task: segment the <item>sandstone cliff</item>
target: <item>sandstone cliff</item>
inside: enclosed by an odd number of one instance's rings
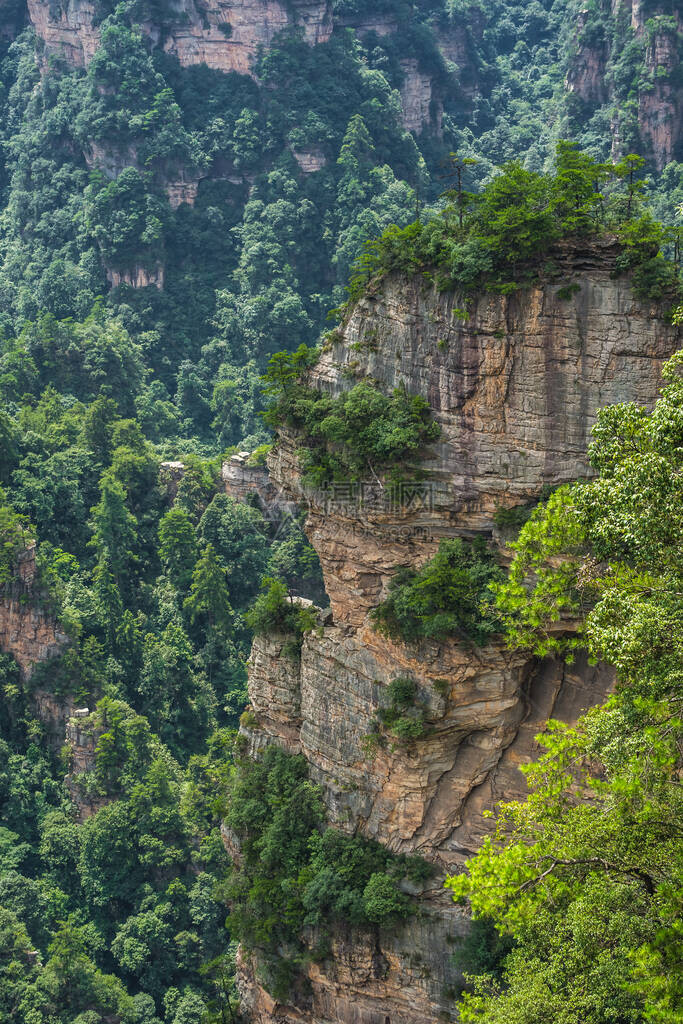
[[[647,35],[645,59],[648,77],[641,90],[639,108],[639,122],[642,138],[651,148],[657,169],[661,170],[680,153],[680,147],[683,140],[683,91],[680,84],[681,59],[680,54],[683,37],[683,16],[677,10],[673,16],[665,17],[660,15],[639,26],[639,31]]]
[[[269,48],[276,34],[286,28],[298,27],[311,46],[328,41],[333,31],[332,0],[218,0],[207,5],[194,0],[183,0],[161,22],[150,18],[141,25],[151,43],[176,57],[183,68],[202,63],[218,71],[251,75],[253,62],[260,48]],[[57,5],[41,0],[27,0],[30,20],[44,46],[45,56],[57,55],[76,67],[87,67],[98,47],[100,35],[96,4],[90,0],[62,0]],[[408,55],[401,63],[405,81],[401,91],[405,124],[409,130],[418,132],[430,124],[440,129],[441,105],[433,78],[420,68],[417,60]],[[390,35],[398,29],[395,17],[362,16],[340,21],[339,26],[353,28],[362,36],[374,31],[380,35]],[[305,173],[312,173],[324,165],[324,158],[319,151],[294,153]],[[197,189],[179,189],[174,186],[169,189],[172,203],[192,201]]]
[[[201,63],[218,70],[250,75],[257,50],[269,47],[278,31],[297,26],[311,46],[328,41],[334,30],[353,29],[361,37],[394,35],[399,28],[398,19],[390,12],[333,16],[333,0],[210,0],[184,0],[146,19],[141,26],[152,44],[177,57],[183,68]],[[680,81],[681,14],[663,1],[645,6],[638,0],[602,0],[600,17],[604,23],[625,18],[642,44],[643,72],[638,83],[637,121],[643,146],[649,149],[658,171],[679,155],[683,138],[682,93]],[[472,8],[465,20],[438,19],[430,26],[435,43],[445,61],[445,68],[425,67],[410,49],[403,49],[400,62],[403,75],[401,93],[405,124],[409,131],[441,130],[444,92],[464,102],[463,110],[488,91],[475,50],[481,46],[486,17]],[[27,0],[28,17],[42,43],[44,59],[57,54],[76,67],[87,67],[99,44],[101,14],[93,0]],[[615,102],[624,107],[624,97],[615,95],[615,77],[608,66],[621,56],[603,32],[591,31],[588,6],[578,12],[565,87],[591,108]],[[193,201],[197,183],[184,187],[168,186],[172,203]],[[321,153],[295,154],[306,174],[322,167]],[[617,112],[613,125],[615,155],[620,152],[622,129]],[[19,22],[14,14],[8,31],[17,32]]]
[[[23,683],[30,691],[34,712],[44,729],[46,743],[57,752],[67,741],[71,750],[71,772],[83,771],[92,766],[94,747],[93,739],[77,728],[77,719],[87,713],[87,709],[77,709],[75,698],[68,694],[55,694],[30,682],[35,666],[58,657],[68,643],[68,637],[64,634],[49,602],[36,581],[35,544],[30,544],[18,557],[15,579],[0,592],[0,652],[12,655],[19,667]],[[78,791],[70,784],[70,776],[66,779],[82,820],[97,809],[97,803],[82,799]]]
[[[245,731],[253,754],[272,741],[305,754],[312,778],[322,785],[330,821],[341,828],[378,839],[396,852],[416,851],[436,864],[440,872],[421,897],[421,914],[405,928],[374,937],[338,934],[331,956],[309,969],[310,993],[294,1007],[276,1007],[254,980],[254,965],[245,959],[239,975],[244,1001],[255,1021],[353,1022],[357,1024],[419,1024],[452,1018],[454,973],[448,944],[466,927],[462,914],[440,890],[441,878],[477,849],[491,824],[485,814],[498,800],[523,794],[523,779],[516,767],[536,754],[534,738],[551,715],[570,722],[607,694],[614,680],[608,667],[533,660],[496,642],[481,650],[468,650],[454,641],[423,644],[418,650],[385,640],[374,631],[367,615],[385,594],[388,581],[398,565],[423,565],[445,536],[482,534],[498,542],[501,558],[507,557],[492,518],[497,507],[524,503],[537,497],[543,485],[574,479],[589,472],[586,456],[590,430],[601,405],[630,400],[651,405],[659,387],[662,361],[678,347],[677,334],[655,308],[634,298],[628,280],[613,278],[615,251],[608,246],[587,251],[566,248],[555,254],[564,278],[581,284],[570,300],[559,296],[559,284],[543,283],[510,296],[480,295],[468,303],[462,296],[439,292],[419,280],[392,276],[360,302],[310,375],[311,386],[337,393],[368,375],[389,391],[400,384],[427,398],[442,429],[441,439],[425,459],[426,483],[407,507],[390,507],[376,490],[363,508],[356,493],[312,492],[303,487],[297,459],[298,438],[283,434],[269,459],[272,478],[308,509],[307,532],[320,557],[332,611],[305,639],[300,665],[282,656],[282,639],[257,640],[250,660],[250,698],[255,720]],[[429,730],[409,746],[381,749],[369,757],[365,741],[390,680],[408,673],[417,683]]]
[[[141,26],[152,42],[177,57],[182,67],[202,63],[218,70],[250,74],[252,61],[260,46],[269,46],[275,34],[288,26],[296,25],[301,28],[307,41],[314,45],[329,39],[332,29],[332,0],[220,0],[207,4],[192,0],[183,0],[165,15],[164,22],[148,20]],[[56,5],[42,0],[27,0],[30,19],[45,47],[46,53],[59,55],[75,66],[86,67],[99,45],[99,27],[95,4],[89,0],[61,0]]]
[[[56,656],[67,641],[51,609],[45,604],[35,586],[36,569],[35,558],[35,545],[30,545],[18,558],[16,578],[0,592],[0,652],[11,654],[19,666],[23,679],[28,680],[35,665]]]

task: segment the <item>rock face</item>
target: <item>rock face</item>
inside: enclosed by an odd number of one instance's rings
[[[252,75],[254,59],[260,48],[268,48],[279,31],[296,25],[311,45],[328,41],[334,29],[353,28],[361,38],[393,36],[400,24],[392,11],[334,15],[331,0],[179,0],[154,19],[148,18],[141,26],[153,45],[177,57],[182,67],[204,64],[216,70]],[[683,93],[680,76],[681,12],[668,0],[654,0],[646,6],[638,0],[602,0],[602,20],[626,19],[643,46],[644,72],[639,83],[637,118],[641,137],[659,171],[672,159],[680,159],[683,136]],[[409,131],[441,130],[444,93],[463,102],[462,111],[469,109],[475,96],[487,92],[476,55],[488,22],[484,12],[471,8],[466,19],[442,19],[431,24],[435,42],[447,64],[439,71],[422,67],[411,52],[404,52],[401,61],[404,77],[401,93],[405,126]],[[27,0],[28,17],[44,47],[44,59],[57,54],[76,67],[86,67],[99,45],[99,22],[94,0]],[[575,38],[566,78],[566,88],[591,109],[614,101],[612,77],[607,74],[611,54],[607,34],[591,31],[588,6],[577,12]],[[304,173],[313,173],[323,165],[324,155],[314,148],[294,153]],[[194,201],[196,184],[182,182],[169,184],[171,205]],[[615,156],[620,152],[620,127],[617,115],[613,124]],[[6,31],[13,35],[18,26],[8,24]]]
[[[147,287],[153,286],[160,290],[163,289],[165,273],[164,267],[160,265],[150,269],[136,263],[132,268],[122,270],[107,268],[106,273],[107,279],[113,289],[126,284],[135,290]]]
[[[681,85],[681,63],[679,55],[683,38],[683,17],[678,10],[673,16],[656,18],[652,29],[645,29],[648,34],[645,61],[650,80],[641,91],[639,110],[639,123],[642,138],[649,143],[654,156],[657,169],[661,170],[679,153],[683,137],[683,89]]]
[[[303,173],[308,174],[316,173],[327,165],[327,158],[321,147],[313,145],[291,150],[293,155]]]
[[[77,67],[87,66],[99,46],[99,32],[95,24],[95,6],[90,0],[61,0],[56,4],[51,4],[41,0],[27,0],[29,18],[38,36],[44,43],[46,56],[55,55],[62,57],[70,64]]]
[[[431,124],[440,132],[443,110],[441,102],[436,94],[434,83],[430,75],[420,70],[418,61],[413,58],[409,58],[401,61],[401,66],[404,76],[404,81],[401,90],[401,98],[403,110],[403,122],[407,130],[418,133]]]
[[[629,399],[651,406],[659,389],[661,364],[679,345],[678,335],[655,307],[635,299],[628,280],[613,278],[615,250],[608,244],[586,251],[566,248],[553,254],[561,278],[581,285],[569,300],[560,296],[558,283],[544,283],[508,296],[480,295],[470,300],[400,276],[390,277],[360,302],[310,375],[311,386],[337,394],[368,375],[388,392],[399,385],[428,398],[442,436],[423,462],[426,478],[404,494],[405,505],[391,506],[372,481],[366,488],[311,492],[303,487],[297,460],[298,438],[284,434],[268,459],[273,480],[308,509],[307,532],[320,557],[332,613],[305,638],[300,664],[282,656],[283,637],[255,641],[250,662],[251,717],[244,731],[253,755],[273,741],[306,756],[312,778],[322,786],[330,822],[347,831],[373,837],[397,852],[418,852],[437,866],[437,875],[420,897],[420,914],[404,928],[374,936],[337,933],[330,956],[309,968],[310,993],[289,1007],[276,1005],[255,981],[254,964],[244,958],[239,975],[244,1002],[254,1021],[363,1024],[419,1024],[453,1018],[452,986],[457,980],[447,945],[467,928],[462,914],[440,890],[444,874],[458,869],[492,827],[486,813],[499,801],[524,794],[524,780],[517,767],[538,753],[534,738],[551,716],[571,722],[610,691],[614,677],[609,667],[530,658],[496,643],[477,651],[452,641],[412,648],[379,637],[368,619],[397,567],[427,562],[443,537],[481,534],[498,542],[501,559],[508,557],[492,519],[496,508],[532,501],[543,487],[590,473],[585,452],[598,408]],[[408,745],[369,746],[368,737],[390,681],[407,674],[415,680],[427,727],[424,736]]]
[[[65,727],[64,739],[69,751],[69,771],[64,780],[65,786],[69,793],[77,812],[78,821],[83,822],[93,815],[109,802],[112,798],[90,793],[87,788],[78,783],[81,777],[92,771],[95,765],[97,742],[102,731],[101,726],[87,708],[76,708],[72,706]]]
[[[293,24],[302,28],[307,41],[314,44],[326,41],[332,32],[331,3],[326,0],[293,0],[292,4],[279,0],[221,0],[209,5],[201,5],[195,0],[184,0],[183,9],[185,21],[172,26],[163,47],[166,51],[177,56],[182,66],[202,63],[219,70],[250,74],[252,61],[259,47],[268,47],[276,33]]]
[[[446,1007],[451,1000],[448,995],[460,979],[451,962],[452,947],[467,931],[467,921],[462,910],[455,907],[442,890],[422,895],[420,917],[400,929],[382,930],[373,938],[358,932],[341,930],[333,937],[329,957],[322,963],[313,963],[309,969],[310,990],[302,994],[295,1007],[278,1004],[257,984],[254,961],[244,956],[238,961],[238,982],[242,1010],[253,1024],[331,1024],[336,1021],[350,1024],[418,1024],[432,1024],[455,1019]],[[311,946],[315,945],[316,936],[312,933],[308,936]]]
[[[268,47],[276,33],[291,25],[300,26],[307,41],[314,44],[326,41],[332,32],[332,0],[216,0],[208,5],[195,0],[181,0],[165,17],[164,25],[147,21],[142,26],[154,44],[177,57],[183,67],[202,63],[219,71],[251,74],[252,60],[260,47]],[[42,0],[28,0],[30,20],[45,45],[46,54],[58,54],[75,66],[86,67],[99,45],[99,31],[94,4],[87,0],[61,0],[55,5]]]
[[[271,522],[277,522],[296,514],[297,510],[296,504],[288,499],[281,489],[275,485],[264,465],[253,464],[249,452],[235,453],[228,461],[222,463],[221,476],[224,493],[240,502],[254,502],[260,509],[266,519]]]
[[[601,105],[608,100],[608,91],[605,73],[609,52],[607,41],[604,37],[588,46],[580,41],[588,19],[588,12],[583,10],[578,13],[576,28],[577,50],[568,70],[566,84],[568,91],[575,94],[586,104]]]
[[[16,580],[0,591],[0,651],[10,654],[15,658],[24,679],[28,679],[36,663],[49,660],[59,654],[68,638],[61,632],[53,613],[41,603],[40,595],[34,592],[35,566],[35,546],[31,545],[19,557]]]

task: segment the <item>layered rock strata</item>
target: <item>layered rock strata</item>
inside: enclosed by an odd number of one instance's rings
[[[82,822],[86,820],[111,801],[111,797],[91,792],[83,782],[95,767],[97,743],[103,728],[95,715],[90,713],[88,708],[75,708],[71,702],[70,712],[65,727],[64,741],[69,754],[69,771],[64,780],[65,786],[69,793],[76,809],[78,820]]]
[[[212,0],[208,4],[193,0],[178,0],[161,18],[144,20],[142,27],[152,44],[177,57],[182,67],[204,64],[216,70],[251,75],[258,50],[269,47],[278,31],[296,26],[311,45],[328,41],[334,29],[352,27],[361,37],[393,35],[400,27],[393,12],[348,14],[333,18],[332,0]],[[612,0],[612,18],[626,17],[643,47],[645,73],[639,85],[637,117],[641,136],[659,170],[673,159],[679,159],[683,132],[680,62],[681,14],[671,4],[655,3],[646,6],[636,0]],[[411,52],[402,53],[404,82],[401,95],[406,128],[420,133],[427,126],[440,131],[443,87],[450,97],[465,99],[468,106],[476,95],[487,92],[476,55],[487,22],[483,14],[472,8],[465,21],[444,19],[433,24],[434,40],[447,65],[437,73],[421,67]],[[100,28],[94,0],[27,0],[28,17],[42,43],[44,61],[55,54],[78,68],[87,66],[99,46]],[[586,9],[577,14],[575,45],[569,63],[565,87],[590,106],[602,105],[614,98],[608,68],[611,50],[603,34],[581,32],[589,17]],[[323,167],[324,155],[314,150],[295,154],[305,174]],[[169,185],[171,203],[193,202],[194,186]],[[615,156],[620,152],[620,128],[617,118],[613,125]],[[17,30],[12,17],[11,35]]]
[[[207,4],[192,0],[181,0],[166,14],[164,24],[147,21],[141,26],[154,44],[177,57],[183,67],[202,63],[219,71],[252,74],[252,61],[261,47],[268,47],[278,32],[292,25],[300,27],[308,43],[315,44],[328,40],[332,31],[332,0],[220,0]],[[88,65],[99,45],[100,31],[94,3],[89,0],[61,0],[56,5],[42,0],[28,0],[29,18],[44,45],[46,54],[61,56],[74,66],[83,67]]]
[[[418,133],[431,124],[440,132],[443,112],[442,102],[437,94],[432,76],[421,69],[417,60],[413,58],[405,58],[401,63],[404,79],[401,91],[401,97],[403,112],[403,123],[409,131]]]
[[[35,590],[35,545],[32,545],[19,555],[15,579],[0,591],[0,651],[12,655],[16,661],[24,680],[28,680],[36,664],[58,656],[68,639],[61,631],[53,612],[44,604],[41,594]]]
[[[683,48],[683,16],[679,10],[672,16],[652,19],[652,27],[645,26],[640,29],[648,34],[645,58],[649,79],[641,89],[638,115],[641,137],[649,145],[654,156],[656,168],[660,171],[679,155],[683,137],[683,90],[681,86],[681,52]]]
[[[282,656],[283,637],[255,642],[250,664],[251,719],[244,731],[253,754],[272,741],[305,755],[313,779],[321,785],[331,824],[377,839],[396,852],[418,852],[437,866],[437,877],[420,897],[420,914],[410,925],[375,936],[337,934],[329,958],[309,968],[310,993],[289,1007],[275,1005],[257,983],[254,963],[244,959],[239,977],[245,1004],[255,1021],[378,1024],[415,1024],[453,1017],[454,970],[448,945],[466,926],[461,913],[440,891],[443,874],[458,869],[492,827],[488,813],[497,801],[524,794],[524,779],[517,768],[538,753],[534,738],[551,716],[570,722],[608,693],[614,681],[609,667],[533,659],[498,642],[477,651],[452,641],[412,648],[386,640],[373,630],[368,614],[386,594],[389,580],[400,565],[420,566],[434,554],[442,538],[480,534],[497,542],[501,559],[508,557],[493,520],[496,509],[532,502],[544,487],[590,474],[586,451],[598,408],[627,400],[651,406],[660,387],[662,362],[679,346],[679,337],[656,306],[635,299],[628,279],[614,277],[616,250],[608,244],[583,250],[567,247],[553,254],[559,279],[505,296],[443,294],[419,278],[390,277],[359,302],[310,375],[310,386],[336,394],[369,376],[388,392],[399,386],[428,398],[442,435],[423,461],[424,477],[404,493],[404,504],[392,504],[373,480],[364,487],[311,492],[303,485],[297,452],[302,439],[283,433],[269,460],[272,479],[308,509],[307,532],[319,555],[331,604],[330,614],[305,639],[299,663]],[[409,745],[390,744],[371,752],[367,741],[391,680],[408,674],[416,681],[425,719],[425,735]],[[560,283],[580,285],[569,300]]]

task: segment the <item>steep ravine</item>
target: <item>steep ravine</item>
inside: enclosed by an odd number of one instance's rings
[[[609,245],[588,250],[566,248],[554,254],[563,278],[505,296],[480,294],[467,303],[461,295],[439,292],[419,278],[391,277],[358,304],[309,377],[313,387],[337,393],[368,375],[388,391],[399,385],[427,397],[443,433],[425,461],[426,481],[411,508],[359,507],[356,493],[312,493],[302,486],[295,436],[282,435],[270,458],[271,479],[308,510],[307,531],[322,564],[331,610],[305,639],[300,667],[282,656],[279,639],[256,640],[250,661],[250,698],[257,725],[245,729],[253,755],[273,741],[305,755],[312,778],[322,786],[331,823],[379,840],[395,851],[417,851],[439,870],[421,897],[419,915],[403,928],[380,932],[379,937],[337,933],[330,957],[307,968],[311,988],[295,997],[296,1007],[276,1006],[255,980],[254,963],[242,957],[240,987],[252,1020],[336,1024],[418,1024],[454,1018],[452,941],[467,928],[464,916],[440,888],[444,872],[455,870],[479,845],[492,823],[484,815],[498,800],[524,793],[518,765],[535,756],[534,737],[551,715],[571,722],[608,692],[614,680],[609,667],[533,660],[498,643],[476,652],[453,642],[424,644],[418,651],[383,639],[372,628],[367,614],[382,598],[395,567],[427,562],[443,537],[482,535],[494,539],[504,560],[506,542],[493,525],[494,509],[535,500],[542,487],[586,475],[589,434],[600,406],[630,400],[651,406],[659,388],[661,364],[681,344],[659,307],[636,299],[627,278],[613,278],[615,251]],[[363,742],[389,681],[407,673],[417,681],[431,731],[409,746],[367,757]],[[568,280],[580,286],[569,300],[557,293]]]

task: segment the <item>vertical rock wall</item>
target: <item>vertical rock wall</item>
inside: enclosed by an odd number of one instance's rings
[[[35,564],[35,545],[32,545],[19,555],[16,578],[0,592],[0,651],[10,654],[15,658],[24,679],[28,679],[36,663],[46,661],[59,654],[67,639],[60,629],[53,612],[46,606],[34,587],[36,573]]]
[[[292,25],[300,26],[308,43],[315,44],[328,40],[332,30],[332,0],[216,0],[208,5],[193,0],[182,0],[168,11],[163,24],[146,21],[142,27],[154,44],[177,57],[182,67],[204,64],[217,70],[251,75],[251,65],[259,47],[268,47],[276,33]],[[30,20],[44,44],[46,53],[61,56],[74,66],[87,67],[99,44],[99,25],[94,3],[89,0],[59,0],[56,4],[43,0],[27,0]]]
[[[683,57],[683,14],[672,4],[656,0],[646,5],[637,0],[612,0],[610,9],[605,3],[604,19],[625,19],[642,48],[642,67],[638,68],[638,53],[632,54],[633,69],[639,80],[636,104],[637,126],[643,146],[641,155],[651,154],[656,169],[660,171],[674,159],[681,159],[681,146],[683,142],[683,90],[681,74],[681,61]],[[608,74],[608,62],[619,60],[621,53],[615,52],[606,33],[584,32],[591,19],[587,5],[578,12],[575,33],[575,50],[570,59],[565,87],[590,107],[601,106],[614,100],[614,83]],[[623,155],[622,127],[620,120],[625,112],[617,110],[612,120],[613,143],[612,150],[615,157]]]
[[[442,880],[478,848],[492,825],[486,814],[498,801],[524,795],[524,780],[517,767],[537,755],[535,737],[551,716],[573,723],[590,706],[603,700],[613,684],[612,670],[580,660],[570,667],[550,658],[540,662],[497,642],[479,651],[454,642],[424,643],[418,650],[381,638],[368,620],[398,565],[420,566],[433,555],[443,537],[484,535],[498,544],[501,559],[508,557],[492,518],[497,507],[532,501],[543,487],[590,473],[585,453],[598,408],[629,399],[651,406],[659,388],[662,363],[681,341],[658,307],[636,300],[627,279],[614,279],[616,250],[608,244],[587,250],[565,248],[554,254],[560,276],[581,286],[570,300],[558,295],[559,285],[550,281],[509,296],[482,295],[467,303],[463,296],[441,293],[417,279],[393,276],[359,302],[336,342],[328,346],[309,378],[313,387],[338,393],[368,375],[389,392],[399,384],[428,398],[443,434],[424,461],[426,480],[421,499],[404,507],[389,507],[380,498],[362,507],[358,494],[310,492],[302,485],[295,436],[282,435],[269,460],[272,479],[308,509],[307,532],[320,557],[332,611],[304,640],[300,666],[283,657],[279,638],[255,641],[250,664],[251,717],[244,731],[255,757],[265,744],[276,742],[306,756],[312,778],[322,786],[330,822],[342,829],[378,839],[395,852],[418,852],[436,865],[436,876],[419,896],[419,914],[405,927],[370,935],[339,931],[328,958],[308,968],[310,988],[289,1006],[277,1006],[257,983],[254,963],[243,958],[239,983],[252,1020],[333,1024],[418,1024],[454,1018],[453,993],[458,977],[450,958],[451,944],[466,928],[466,920],[441,889]],[[416,681],[427,728],[418,740],[369,752],[367,738],[389,682],[407,674]]]

